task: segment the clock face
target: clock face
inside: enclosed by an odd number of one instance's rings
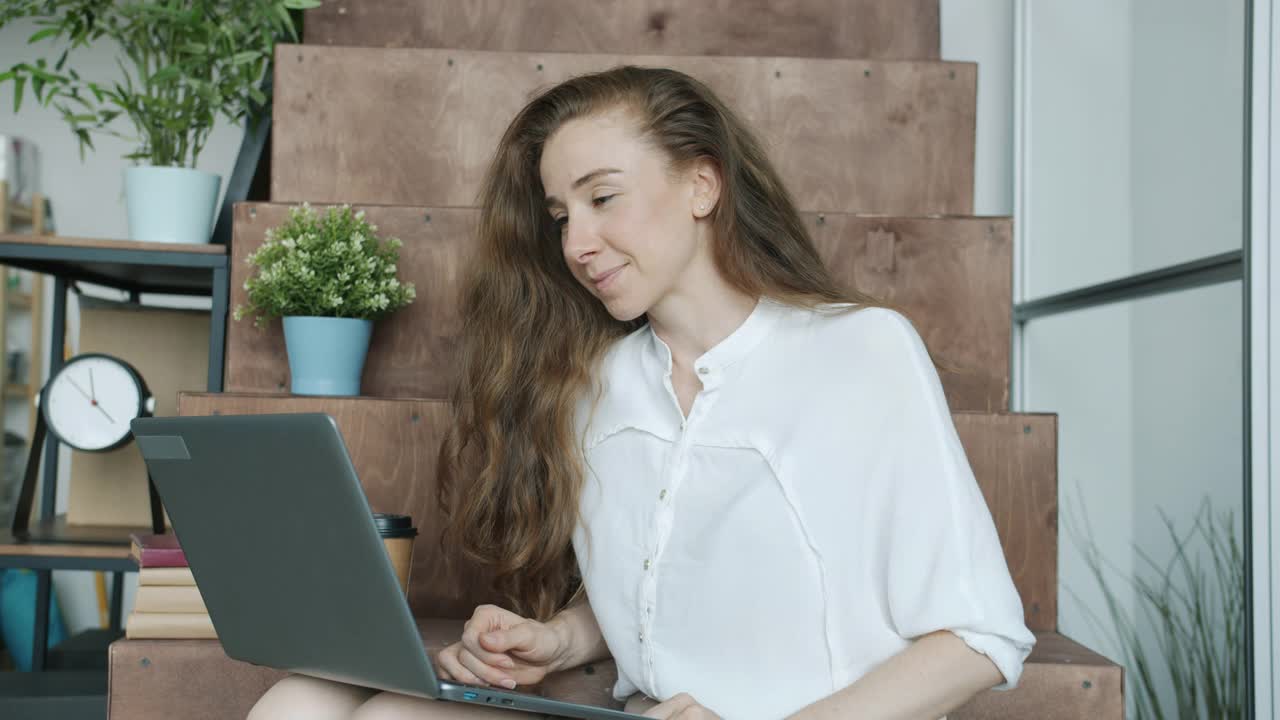
[[[51,431],[64,442],[80,450],[106,450],[123,444],[131,434],[130,421],[143,413],[146,401],[139,380],[127,366],[111,357],[90,355],[74,358],[45,386],[43,402],[45,417]]]

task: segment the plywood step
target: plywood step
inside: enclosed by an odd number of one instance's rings
[[[771,0],[723,0],[677,3],[670,0],[380,0],[373,2],[338,0],[306,12],[304,36],[307,44],[351,46],[439,48],[533,52],[577,52],[680,55],[750,55],[895,59],[936,59],[939,54],[939,0],[793,0],[784,4]]]
[[[244,717],[260,696],[287,673],[271,668],[257,666],[229,658],[217,640],[120,640],[110,648],[109,720],[168,720],[177,716],[190,720],[218,720]],[[1123,717],[1122,668],[1057,633],[1041,633],[1024,669],[1019,688],[1009,692],[986,691],[948,717],[963,720],[1023,720],[1030,718],[1050,720],[1119,720]],[[553,698],[608,707],[613,704],[610,692],[618,674],[611,660],[559,673],[546,679],[537,692]],[[419,619],[419,630],[430,653],[460,638],[462,621]]]
[[[941,375],[952,410],[1002,411],[1008,409],[1011,274],[1011,222],[1006,218],[902,218],[809,213],[803,217],[817,246],[840,281],[903,306],[939,362],[956,369]],[[381,234],[402,239],[400,278],[416,283],[418,300],[377,323],[364,374],[362,393],[374,397],[447,398],[460,324],[457,305],[458,292],[478,213],[472,209],[358,205]],[[260,332],[248,319],[228,322],[225,389],[240,392],[284,392],[289,386],[288,364],[279,321]],[[237,204],[232,249],[231,308],[247,301],[243,285],[251,270],[244,259],[264,241],[265,231],[285,221],[291,205],[274,203]]]
[[[967,705],[948,716],[949,720],[1029,719],[1046,720],[1122,720],[1124,716],[1124,668],[1059,633],[1037,633],[1037,643],[1027,662],[1018,688],[1011,692],[988,691],[977,696]]]
[[[1033,631],[1057,631],[1057,563],[1058,553],[1057,530],[1057,459],[1058,419],[1056,414],[1026,413],[980,413],[960,412],[952,414],[958,436],[994,521],[1012,578],[1022,600],[1026,625]]]
[[[994,414],[954,413],[958,433],[991,511],[1016,586],[1023,600],[1026,623],[1034,630],[1056,630],[1056,416],[1044,414]],[[324,412],[335,417],[373,511],[411,514],[421,530],[421,548],[434,548],[441,524],[435,499],[435,461],[442,436],[450,417],[446,401],[271,396],[267,395],[182,393],[179,402],[180,415]],[[417,616],[467,617],[476,604],[493,601],[482,575],[449,573],[437,552],[415,553],[408,599]],[[228,458],[227,472],[236,472],[234,458]]]
[[[626,63],[674,67],[706,82],[758,132],[800,209],[808,211],[865,212],[899,215],[964,214],[972,213],[976,87],[976,66],[970,63],[861,61],[833,59],[513,53],[426,49],[349,48],[278,44],[273,115],[271,199],[277,201],[346,202],[460,207],[475,206],[480,182],[504,129],[535,92],[573,76]]]

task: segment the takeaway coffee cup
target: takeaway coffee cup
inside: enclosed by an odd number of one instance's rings
[[[409,516],[378,513],[374,513],[375,524],[385,546],[400,583],[403,592],[407,593],[407,588],[412,560],[414,540],[418,532]]]

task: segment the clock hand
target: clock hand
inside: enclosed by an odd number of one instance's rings
[[[107,412],[100,404],[94,403],[94,407],[98,408],[107,418],[112,424],[116,424],[116,422]]]
[[[70,384],[74,387],[87,399],[93,402],[93,397],[87,392],[73,379],[68,375],[67,379]]]
[[[96,391],[94,387],[92,368],[89,368],[88,371],[89,375],[91,400],[96,400]]]

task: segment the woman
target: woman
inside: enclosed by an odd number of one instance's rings
[[[446,540],[492,570],[510,608],[478,607],[459,642],[440,652],[436,663],[443,678],[506,687],[537,683],[548,673],[613,656],[620,672],[614,695],[632,711],[660,718],[938,718],[992,686],[1013,687],[1033,643],[991,520],[959,442],[933,364],[913,325],[898,312],[834,283],[816,252],[786,189],[749,130],[703,84],[675,71],[624,67],[570,80],[536,97],[512,122],[498,149],[482,193],[477,264],[465,301],[465,338],[453,425],[440,453],[441,502],[449,517]],[[426,718],[494,712],[293,677],[267,692],[250,717],[276,717],[278,709],[306,707],[308,716]]]

